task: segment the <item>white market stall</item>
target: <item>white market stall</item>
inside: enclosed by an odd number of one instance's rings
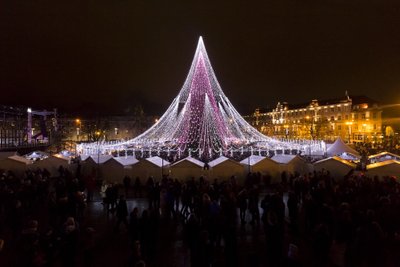
[[[111,155],[90,155],[83,160],[81,156],[82,172],[82,173],[84,176],[96,174],[98,169],[99,171],[100,169],[100,165],[113,158]]]
[[[353,163],[336,156],[334,156],[324,159],[323,159],[314,163],[314,170],[317,171],[321,171],[325,170],[329,171],[331,176],[334,178],[341,179],[346,175],[352,170],[356,169],[356,164]]]
[[[158,180],[162,179],[162,174],[166,176],[169,172],[169,169],[170,163],[162,158],[157,156],[146,158],[141,159],[138,163],[131,165],[130,176],[132,180],[135,180],[138,176],[143,182],[146,181],[150,176]]]
[[[241,164],[235,161],[224,156],[221,156],[208,163],[209,169],[210,167],[209,174],[210,178],[213,179],[226,180],[233,176],[237,178],[239,183],[243,182],[244,172],[244,166]]]
[[[15,175],[20,177],[24,175],[25,171],[32,167],[32,161],[20,156],[16,155],[14,155],[1,160],[0,161],[0,170],[7,171],[12,171]]]
[[[371,164],[367,165],[367,174],[370,178],[371,177],[377,176],[382,178],[384,176],[394,176],[399,179],[398,180],[399,182],[400,176],[400,161],[395,160],[391,159],[393,160],[388,160]]]
[[[130,176],[132,171],[132,165],[137,164],[139,161],[133,156],[129,156],[127,157],[115,157],[110,159],[106,161],[102,164],[100,166],[100,175],[102,179],[108,182],[118,183],[122,183],[123,179],[126,175]]]
[[[171,165],[170,170],[170,171],[172,178],[176,178],[184,181],[192,177],[198,178],[207,174],[208,171],[204,170],[204,168],[205,164],[202,162],[192,157],[187,157],[183,159],[178,161]]]
[[[279,182],[280,176],[281,174],[279,164],[269,158],[257,155],[252,155],[247,158],[243,159],[240,163],[244,165],[244,169],[245,173],[252,172],[257,172],[261,173],[262,176],[267,175],[271,177],[271,182],[274,183]]]
[[[45,169],[50,172],[51,177],[56,177],[60,176],[58,171],[60,166],[68,170],[70,162],[70,158],[67,158],[57,154],[53,156],[50,156],[41,160],[35,160],[32,166],[35,168]]]
[[[276,162],[279,163],[280,172],[286,171],[289,174],[293,174],[297,173],[301,175],[306,174],[313,170],[313,169],[312,165],[308,164],[303,158],[297,155],[279,154],[278,155],[274,155],[271,159]]]

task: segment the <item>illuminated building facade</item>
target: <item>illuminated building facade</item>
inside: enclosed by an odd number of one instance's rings
[[[380,142],[382,138],[383,127],[382,124],[382,111],[377,102],[365,96],[347,96],[343,99],[323,100],[324,101],[312,100],[309,104],[295,105],[290,105],[285,102],[279,102],[276,107],[271,110],[262,113],[258,108],[253,115],[251,123],[264,134],[281,138],[296,139],[310,139],[333,140],[340,137],[347,142],[351,143],[362,142]]]

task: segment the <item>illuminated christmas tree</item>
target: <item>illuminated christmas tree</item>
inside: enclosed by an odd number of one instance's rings
[[[189,73],[178,95],[161,118],[150,128],[142,134],[129,141],[113,143],[91,144],[80,145],[79,150],[83,153],[92,153],[98,150],[102,153],[110,153],[115,151],[128,150],[147,152],[148,155],[162,152],[175,153],[179,155],[190,155],[207,160],[222,154],[231,155],[245,151],[258,151],[258,153],[271,151],[293,149],[305,152],[311,144],[304,145],[304,142],[284,142],[265,136],[259,132],[243,119],[233,106],[222,90],[217,80],[206,51],[202,38],[200,37]]]

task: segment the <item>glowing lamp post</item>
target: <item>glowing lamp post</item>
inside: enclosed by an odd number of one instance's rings
[[[75,121],[75,122],[77,126],[76,131],[77,129],[76,136],[77,141],[81,140],[80,139],[81,127],[81,121],[78,117]]]

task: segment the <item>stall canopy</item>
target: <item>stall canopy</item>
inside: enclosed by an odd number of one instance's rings
[[[111,155],[91,155],[88,157],[85,158],[87,159],[82,160],[82,173],[84,176],[89,175],[94,175],[98,169],[99,171],[100,169],[100,165],[113,158]]]
[[[356,164],[353,163],[336,156],[335,156],[324,159],[323,159],[314,163],[314,170],[317,171],[321,171],[325,170],[329,171],[329,172],[333,178],[341,179],[342,178],[346,175],[352,170],[356,169]]]
[[[160,157],[156,156],[152,157],[146,158],[141,159],[138,163],[131,165],[130,176],[131,178],[136,179],[136,177],[139,177],[142,181],[142,183],[146,181],[148,177],[152,177],[156,179],[156,180],[160,180],[162,177],[162,175],[166,175],[169,174],[169,169],[170,163]]]
[[[67,169],[69,168],[70,159],[59,155],[53,155],[55,156],[50,156],[42,160],[36,161],[34,162],[33,167],[36,168],[45,169],[50,172],[51,177],[58,177],[59,175],[59,170],[60,166]]]
[[[135,157],[131,156],[127,157],[115,157],[110,159],[106,161],[102,164],[100,166],[100,177],[104,180],[108,182],[118,183],[122,183],[124,177],[126,176],[130,176],[131,174],[131,169],[132,165],[136,164],[139,162]]]
[[[340,155],[344,153],[345,152],[355,155],[359,157],[360,155],[357,151],[349,146],[343,142],[343,140],[339,137],[332,145],[331,144],[327,150],[327,154],[329,157],[334,156]]]
[[[390,160],[395,160],[400,161],[400,156],[393,153],[387,152],[383,152],[381,153],[375,154],[368,157],[369,160],[371,164],[374,163]]]
[[[1,160],[0,161],[0,169],[4,171],[12,171],[15,175],[20,176],[22,176],[27,169],[32,166],[32,161],[25,158],[17,155],[14,155]]]
[[[371,164],[367,165],[367,175],[371,177],[378,176],[378,177],[389,176],[395,176],[398,180],[399,182],[400,176],[400,161],[395,160],[391,159],[393,160],[388,160]]]
[[[285,171],[288,173],[296,174],[295,173],[301,174],[305,174],[311,171],[312,167],[301,157],[297,155],[277,154],[279,155],[274,155],[271,159],[276,162],[279,163],[280,170],[281,172]]]
[[[279,181],[281,172],[280,171],[279,163],[276,162],[268,158],[262,156],[256,155],[252,155],[247,158],[243,159],[240,163],[244,165],[245,167],[245,172],[258,172],[262,174],[262,175],[266,175],[271,176],[271,182],[277,182]]]
[[[46,158],[49,157],[49,154],[45,152],[41,151],[35,151],[31,153],[25,155],[26,158],[30,160],[41,160]]]
[[[208,165],[210,168],[210,178],[215,179],[225,180],[231,178],[229,177],[235,176],[239,181],[237,182],[241,182],[240,180],[243,180],[244,174],[244,166],[241,164],[235,161],[224,156],[221,156],[209,162]]]
[[[187,157],[183,159],[178,161],[171,165],[170,169],[172,177],[175,178],[182,180],[185,180],[192,177],[198,178],[207,174],[207,170],[203,170],[205,165],[203,162],[191,157]]]

